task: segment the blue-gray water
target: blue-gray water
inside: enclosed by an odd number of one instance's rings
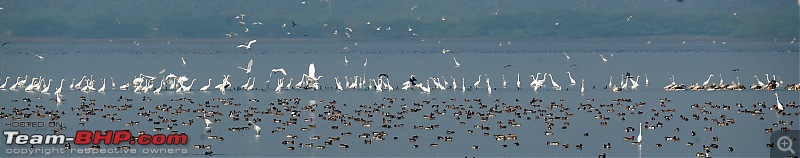
[[[145,131],[150,134],[169,133],[169,130],[153,132],[153,127],[167,127],[148,122],[146,117],[137,116],[139,112],[158,111],[150,117],[162,116],[175,119],[178,125],[172,129],[189,135],[188,145],[166,146],[170,148],[188,148],[188,154],[139,155],[148,156],[192,156],[211,151],[220,156],[456,156],[546,156],[593,157],[604,153],[610,156],[639,157],[676,156],[687,157],[703,151],[702,145],[719,144],[719,149],[711,149],[711,156],[732,157],[736,156],[757,157],[769,156],[769,134],[763,129],[786,127],[797,129],[796,125],[772,125],[780,121],[797,121],[797,106],[787,107],[786,112],[794,116],[779,116],[768,108],[776,103],[774,93],[778,94],[784,106],[798,100],[798,92],[781,89],[774,91],[693,91],[667,92],[662,88],[671,82],[669,76],[674,75],[678,84],[703,83],[709,74],[715,74],[711,82],[718,83],[720,73],[727,84],[738,79],[747,87],[756,82],[754,74],[766,83],[764,74],[776,75],[787,84],[800,83],[797,44],[780,41],[722,41],[696,40],[687,42],[664,40],[647,44],[643,41],[578,41],[574,42],[524,41],[490,41],[364,42],[284,42],[258,41],[250,52],[235,48],[236,42],[160,41],[143,41],[137,46],[130,41],[118,40],[111,42],[17,42],[1,48],[3,67],[1,77],[11,76],[11,83],[18,76],[44,77],[54,80],[50,93],[57,89],[59,79],[66,79],[62,106],[48,100],[55,95],[32,92],[0,90],[0,102],[6,115],[13,109],[37,105],[66,112],[59,120],[69,127],[61,132],[71,136],[78,130],[116,130]],[[456,78],[459,87],[463,77],[470,86],[481,75],[489,76],[494,91],[489,95],[485,88],[463,92],[450,89],[444,91],[434,90],[429,94],[421,93],[418,89],[377,92],[373,90],[334,90],[334,77],[364,75],[373,79],[382,73],[390,75],[391,86],[399,86],[413,73],[421,82],[430,77]],[[117,86],[130,82],[140,74],[155,75],[164,68],[168,74],[185,75],[191,79],[197,79],[190,93],[177,94],[171,90],[157,94],[107,89],[106,93],[69,91],[66,87],[72,79],[92,75],[99,86],[101,78],[114,79]],[[273,107],[269,102],[296,97],[301,99],[299,106],[308,105],[311,100],[318,101],[315,112],[303,109],[296,124],[287,126],[272,122],[273,118],[286,121],[292,116],[286,111],[284,116],[255,114],[251,117],[264,120],[257,123],[263,130],[259,137],[251,130],[231,132],[227,128],[248,126],[243,117],[238,122],[227,116],[229,110],[241,111],[253,106],[258,112]],[[315,64],[317,75],[325,76],[320,82],[324,90],[285,90],[279,93],[273,91],[279,75],[268,78],[271,68],[284,68],[296,84],[311,62]],[[196,89],[206,85],[209,78],[213,79],[212,86],[221,82],[223,74],[231,74],[232,86],[238,87],[246,82],[248,76],[236,66],[245,66],[252,58],[257,91],[229,91],[223,94],[216,90],[201,92]],[[482,104],[491,107],[522,106],[517,112],[529,109],[538,113],[522,114],[519,118],[508,112],[498,113],[483,123],[477,115],[468,120],[463,114],[458,121],[450,105],[485,114],[490,108],[481,108],[471,99],[482,99]],[[130,104],[134,107],[123,111],[108,108],[92,116],[85,126],[79,126],[79,118],[71,108],[78,108],[81,96],[96,100],[94,108],[102,108],[106,105]],[[331,111],[324,106],[335,100],[337,109],[344,114],[373,121],[370,128],[352,120],[352,126],[345,126],[341,122],[324,120],[316,115]],[[639,89],[615,93],[605,88],[612,76],[615,86],[626,72],[641,76]],[[535,92],[530,88],[531,74],[550,72],[563,91],[552,90],[549,77],[543,89]],[[201,108],[221,112],[220,121],[211,125],[211,133],[206,133],[199,113],[191,111]],[[382,112],[398,115],[403,105],[422,110],[403,114],[403,120],[393,119],[389,125],[404,124],[404,127],[381,128]],[[641,148],[622,138],[637,135],[640,122],[663,123],[663,127],[644,130]],[[190,111],[175,115],[153,108],[162,104],[176,108],[181,105]],[[597,112],[579,108],[582,103],[592,105],[609,118],[607,125],[600,125],[603,120],[595,119]],[[386,140],[359,138],[359,134],[384,130]],[[555,125],[549,130],[542,113],[557,116],[573,115],[566,120],[546,121]],[[719,127],[712,119],[720,119],[721,114],[734,119],[736,123]],[[51,128],[16,129],[29,134],[51,133]],[[494,134],[518,134],[517,140],[496,141]],[[213,98],[232,98],[242,106],[222,105]],[[764,116],[736,112],[745,109],[764,109]],[[378,109],[370,118],[356,110],[370,111],[378,107],[372,104],[392,106]],[[446,112],[432,120],[422,118],[437,109]],[[122,121],[112,122],[100,116],[115,113]],[[31,146],[2,144],[2,149],[20,148],[27,149]],[[546,141],[558,141],[571,147],[547,146]],[[569,110],[549,109],[550,102],[562,105]],[[414,126],[440,125],[432,130],[414,129]],[[329,137],[342,137],[331,145],[322,144]],[[211,143],[212,149],[196,149],[191,146]],[[327,147],[323,149],[299,147],[300,143]],[[580,95],[580,79],[585,79],[586,93]],[[570,71],[577,84],[570,86],[566,71]],[[528,104],[532,98],[542,99],[537,108]],[[703,114],[691,104],[698,104],[712,113]],[[170,101],[183,97],[191,98],[195,103]],[[133,145],[137,149],[165,147],[154,145]],[[664,136],[679,136],[679,142],[665,141]],[[220,108],[197,106],[207,100]],[[639,102],[648,103],[631,110],[625,108]],[[223,136],[224,141],[206,139],[210,135]],[[521,75],[521,90],[516,89],[516,76]],[[130,102],[116,102],[120,96],[134,99]],[[122,154],[95,154],[94,156],[133,156]],[[316,127],[304,132],[299,129],[315,123]],[[767,108],[751,108],[756,103],[766,103]],[[732,109],[712,108],[713,105],[730,105]],[[612,99],[633,99],[618,105]],[[661,107],[658,100],[664,98],[672,100]],[[295,145],[282,145],[283,140],[295,140]],[[23,98],[35,98],[30,102],[11,102]],[[32,117],[22,121],[43,121],[47,119]],[[191,119],[196,123],[191,126],[179,125]],[[139,125],[123,126],[128,121],[139,121]],[[501,75],[505,75],[508,85],[503,89]],[[453,137],[452,141],[439,140],[436,136]],[[506,124],[511,119],[522,126],[517,127]],[[408,140],[413,134],[420,136],[415,143]],[[487,125],[491,130],[479,130],[476,125]],[[263,90],[266,78],[270,80],[269,89]],[[453,57],[458,59],[461,67],[454,67]],[[21,156],[17,154],[3,152],[0,156]],[[297,134],[297,139],[286,138],[286,134]],[[112,148],[123,145],[101,145],[101,148]],[[397,98],[393,105],[383,98]],[[63,147],[63,145],[40,145],[39,147]],[[90,145],[73,145],[72,148],[86,148]],[[646,73],[650,83],[646,86],[643,81]],[[638,130],[631,132],[623,131],[630,126]],[[624,122],[616,113],[626,113]],[[275,133],[269,132],[278,127],[286,128]],[[452,53],[442,54],[441,49],[450,49]],[[663,116],[671,114],[675,117],[668,121]],[[600,104],[616,104],[612,107],[600,107]],[[701,120],[694,120],[691,114],[698,114]],[[309,140],[314,135],[321,136],[320,140]],[[613,144],[609,150],[602,147],[607,143]],[[689,117],[689,121],[680,120],[680,115]],[[314,117],[314,122],[304,122],[308,117]],[[704,131],[703,127],[714,127],[713,131]],[[348,144],[350,148],[340,148],[338,144]],[[554,135],[546,136],[544,131],[552,131]],[[601,62],[600,53],[609,61]],[[500,129],[499,120],[508,128]],[[566,129],[561,129],[565,122],[570,122]],[[348,65],[343,64],[345,55],[349,61]],[[567,60],[563,53],[567,53],[572,59]],[[10,123],[12,117],[1,119]],[[258,104],[247,99],[259,99]],[[675,108],[675,112],[660,112]],[[286,150],[290,146],[295,146],[296,150]],[[574,147],[583,143],[582,150]],[[40,61],[34,54],[44,56]],[[181,57],[188,63],[182,66]],[[339,135],[350,131],[353,135]],[[153,100],[142,101],[145,96]],[[363,142],[372,139],[371,145]],[[730,145],[735,151],[727,151]],[[363,66],[366,57],[369,63]]]

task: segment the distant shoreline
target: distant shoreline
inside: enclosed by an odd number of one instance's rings
[[[524,41],[561,43],[614,42],[621,42],[640,41],[644,42],[651,41],[658,43],[658,41],[720,41],[755,42],[780,42],[782,41],[789,42],[793,39],[781,38],[775,38],[771,39],[765,38],[716,37],[717,36],[697,36],[675,35],[667,36],[651,36],[629,37],[589,38],[574,38],[576,39],[551,37],[545,38],[528,38],[512,39],[490,38],[467,38],[445,37],[413,38],[402,38],[398,39],[380,38],[284,38],[248,38],[244,37],[230,38],[75,38],[53,37],[6,37],[0,38],[1,42],[23,42],[28,43],[33,42],[40,43],[44,42],[49,43],[58,43],[73,42],[82,43],[119,42],[131,42],[135,41],[144,42],[163,42],[192,43],[229,43],[232,41],[243,41],[251,39],[256,39],[260,42],[358,42],[362,41],[379,42],[418,42],[424,38],[428,42],[435,42],[439,40],[452,41]]]

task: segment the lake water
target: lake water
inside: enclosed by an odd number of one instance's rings
[[[798,92],[783,89],[772,91],[689,91],[671,92],[663,90],[673,74],[678,84],[702,83],[713,73],[712,83],[718,83],[720,74],[726,84],[737,79],[747,87],[757,82],[754,75],[766,82],[764,74],[778,75],[785,85],[800,82],[800,57],[797,44],[768,41],[728,41],[724,44],[703,40],[686,41],[654,41],[650,44],[640,41],[588,41],[562,42],[534,41],[429,41],[425,42],[313,41],[284,42],[260,41],[249,51],[235,48],[237,42],[179,41],[156,40],[146,41],[116,40],[112,42],[16,42],[0,48],[3,65],[1,77],[11,76],[11,83],[18,76],[41,77],[54,80],[50,92],[56,89],[61,78],[66,79],[66,86],[74,78],[91,75],[99,88],[101,78],[114,79],[117,86],[130,82],[140,74],[163,76],[169,74],[183,75],[197,80],[188,94],[164,90],[159,94],[124,91],[108,88],[105,93],[64,90],[60,97],[66,101],[60,106],[50,99],[56,95],[22,91],[0,90],[0,97],[4,123],[11,122],[13,108],[32,108],[22,113],[32,113],[38,104],[45,108],[39,112],[57,110],[65,112],[58,121],[68,127],[60,132],[72,137],[78,130],[125,130],[167,134],[171,130],[153,131],[156,127],[166,128],[167,124],[153,124],[137,113],[154,111],[150,117],[157,121],[159,116],[177,120],[172,130],[189,135],[188,145],[132,145],[138,156],[202,156],[207,150],[218,156],[341,157],[365,156],[372,157],[418,157],[422,156],[453,157],[471,156],[484,157],[594,157],[601,154],[616,157],[689,157],[703,151],[703,145],[717,144],[720,148],[710,149],[710,155],[725,157],[769,157],[770,134],[764,129],[787,127],[796,131],[797,125],[772,125],[781,121],[798,121],[798,107],[786,105],[798,100]],[[358,89],[335,90],[334,78],[365,76],[372,79],[383,73],[388,74],[391,86],[400,86],[413,73],[423,84],[428,77],[456,78],[459,88],[463,77],[469,87],[481,76],[481,89],[433,91],[421,94],[420,89],[385,91]],[[273,92],[278,78],[293,79],[295,84],[311,63],[315,64],[316,74],[324,76],[319,82],[323,89],[317,91],[296,89]],[[220,83],[224,74],[231,75],[232,88],[247,83],[247,75],[236,66],[245,66],[252,58],[256,91],[230,90],[223,94],[217,90],[197,91],[212,78],[212,86]],[[638,89],[615,92],[605,88],[612,76],[614,85],[619,85],[621,76],[627,73],[640,77]],[[563,90],[553,90],[549,76],[544,87],[535,92],[530,86],[532,74],[549,72]],[[261,135],[256,136],[252,126],[246,131],[229,131],[235,127],[249,127],[244,117],[250,107],[259,112],[250,117],[260,119]],[[281,106],[269,103],[288,98],[300,98],[297,116],[293,116]],[[78,116],[82,96],[95,100],[96,115]],[[622,138],[638,135],[640,122],[652,126],[660,122],[664,126],[642,130],[642,145],[634,145]],[[332,109],[325,106],[335,100],[335,107],[352,125],[327,120]],[[169,148],[186,149],[187,153],[163,154],[146,154],[141,152],[149,148]],[[220,119],[206,129],[198,109],[221,112],[210,119]],[[6,128],[28,134],[47,134],[59,128]],[[775,102],[775,92],[791,116],[781,116],[770,108]],[[127,154],[54,154],[49,156],[134,156]],[[495,115],[482,122],[477,114],[467,120],[466,111]],[[0,149],[30,149],[30,145],[1,144]],[[495,135],[517,134],[516,140],[496,140]],[[725,126],[716,125],[723,115],[736,122]],[[284,116],[262,113],[273,107],[283,110]],[[102,106],[125,104],[133,107],[123,111]],[[223,105],[213,98],[232,98],[235,105]],[[269,73],[272,68],[285,68],[289,76]],[[736,111],[763,109],[763,115],[753,115]],[[239,121],[227,116],[229,111],[242,111]],[[296,117],[297,124],[285,126],[272,120],[287,121]],[[159,111],[154,107],[163,104],[174,107],[169,112]],[[114,122],[100,116],[113,114],[122,121]],[[384,141],[374,138],[372,132],[385,132]],[[35,145],[35,148],[63,148],[63,145]],[[486,91],[486,75],[494,89],[491,94]],[[179,106],[189,111],[176,115],[170,114]],[[372,121],[371,126],[365,127],[354,118]],[[17,153],[1,152],[0,157],[23,156]],[[328,137],[341,137],[330,145],[324,143]],[[192,145],[212,145],[212,149],[195,149]],[[413,126],[439,125],[432,129],[417,129]],[[48,121],[34,116],[20,121]],[[570,86],[567,70],[578,83]],[[516,89],[517,74],[521,75],[521,90]],[[667,141],[666,136],[679,136],[681,141]],[[184,101],[170,101],[184,97],[192,99],[194,104]],[[580,104],[590,104],[598,111],[582,108]],[[585,93],[580,92],[580,80],[585,80]],[[102,149],[115,148],[123,145],[100,145]],[[434,121],[423,117],[437,111]],[[382,113],[405,117],[401,119],[385,117]],[[224,140],[208,140],[207,136],[221,136]],[[518,105],[517,116],[514,111],[502,111]],[[665,98],[672,100],[661,106],[658,101]],[[195,120],[192,126],[180,125],[189,120]],[[542,100],[533,106],[529,104],[533,98]],[[381,128],[385,124],[391,126],[403,124],[403,127]],[[72,148],[87,148],[92,145],[73,145]],[[129,121],[141,122],[133,126],[124,126]],[[548,142],[558,141],[560,146],[548,146]],[[83,127],[79,124],[86,116],[89,120]],[[631,99],[632,102],[615,102],[616,99]],[[284,140],[293,140],[295,144],[283,145]],[[475,127],[481,125],[491,128],[486,131]],[[314,111],[300,108],[311,104]],[[609,120],[595,119],[600,113]],[[766,108],[751,106],[765,102]],[[564,120],[548,119],[570,115]],[[313,143],[313,147],[303,147],[299,144]],[[116,101],[121,96],[133,101]],[[503,75],[507,81],[507,87],[502,87]],[[442,54],[441,49],[450,49],[450,53]],[[634,127],[635,131],[626,132],[626,127]],[[453,58],[462,65],[455,68]],[[370,134],[366,139],[358,136],[364,133]],[[320,140],[311,140],[310,136],[320,136]],[[210,106],[198,105],[210,100]],[[726,110],[715,106],[733,106]],[[644,85],[645,73],[650,84]],[[347,144],[350,148],[341,148],[339,144]],[[397,98],[392,104],[386,98]],[[688,121],[681,120],[680,115],[688,117]],[[370,118],[364,111],[374,112]],[[441,137],[452,137],[452,141],[447,141]],[[292,133],[298,138],[286,138]],[[343,63],[346,55],[350,64]],[[526,109],[536,112],[523,114]],[[37,152],[34,156],[48,156]],[[22,98],[33,98],[26,103]],[[601,53],[608,61],[603,63]],[[317,127],[303,130],[313,124]],[[609,142],[612,148],[603,148]],[[392,122],[383,123],[384,117]],[[157,75],[164,68],[165,74]],[[713,131],[703,129],[712,126]],[[408,139],[418,136],[413,142]]]

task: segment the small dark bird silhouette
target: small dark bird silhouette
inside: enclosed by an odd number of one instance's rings
[[[736,72],[737,71],[741,71],[738,69],[734,69],[730,70]]]
[[[506,65],[502,68],[506,68],[511,67],[514,65]]]
[[[295,27],[297,25],[293,20],[292,23],[292,27]]]
[[[10,43],[11,42],[6,42],[2,44],[2,46],[6,46],[5,45]]]

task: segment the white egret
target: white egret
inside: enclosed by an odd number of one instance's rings
[[[60,82],[59,88],[57,88],[55,92],[52,94],[59,95],[61,93],[63,85],[65,81],[66,80],[62,78],[62,80]]]
[[[211,80],[213,79],[208,79],[208,85],[204,86],[200,88],[200,91],[207,91],[207,90],[211,85]]]
[[[247,67],[248,68],[246,68],[239,66],[237,67],[240,69],[245,71],[248,75],[248,76],[250,75],[252,71],[250,70],[252,70],[253,60],[251,59],[248,64]]]
[[[703,81],[703,86],[709,85],[708,84],[710,80],[713,76],[713,75],[712,73],[704,83]]]
[[[488,94],[491,94],[492,93],[492,89],[490,83],[489,77],[487,75],[486,80],[486,82]]]
[[[206,125],[206,127],[209,127],[212,123],[213,125],[213,122],[207,118],[205,114],[206,113],[204,110],[203,114],[204,122]]]
[[[187,86],[182,86],[181,88],[181,92],[189,92],[191,88],[196,80],[197,79],[191,79],[193,80],[189,83],[191,84]]]
[[[248,79],[246,83],[243,85],[239,87],[243,89],[247,87],[248,87],[252,79],[253,78],[248,77]]]
[[[570,60],[570,56],[566,53],[563,53],[566,57],[567,60]]]
[[[552,75],[551,73],[550,76],[549,74],[551,80],[551,84],[552,84],[554,89],[558,91],[562,90],[561,89],[561,87],[553,80]]]
[[[336,86],[337,90],[341,90],[339,91],[343,90],[343,89],[339,80],[338,77],[335,77]]]
[[[466,86],[465,85],[465,80],[466,79],[462,78],[462,89],[461,87],[462,92],[465,92],[466,87],[465,89]]]
[[[601,58],[603,62],[603,63],[607,62],[607,59],[601,54],[600,53]]]
[[[11,78],[7,76],[4,83],[1,85],[0,84],[0,89],[5,89],[5,88],[7,84],[9,79]]]
[[[366,58],[365,57],[365,61],[363,65],[365,67],[367,67],[368,59]]]
[[[243,44],[240,45],[236,48],[246,48],[247,50],[251,50],[251,46],[254,42],[255,44],[257,40],[254,39],[250,41],[246,44],[247,45]]]
[[[287,75],[286,71],[282,68],[277,68],[279,69],[272,69],[270,75],[271,78],[272,74],[278,73],[279,72],[283,74],[285,76]]]
[[[639,135],[637,137],[637,142],[635,143],[641,144],[642,140],[642,132],[643,128],[642,127],[642,123],[639,123],[640,126],[639,131]]]
[[[479,88],[479,85],[481,80],[481,76],[480,74],[478,78],[480,78],[473,84],[474,88]]]
[[[520,90],[520,75],[518,72],[517,77],[516,85],[518,90]]]
[[[455,63],[455,67],[460,67],[461,66],[459,62],[457,61],[455,57],[453,57],[453,59]]]
[[[98,89],[98,92],[105,92],[106,86],[106,80],[104,77],[102,80],[102,85],[100,89]]]
[[[260,135],[261,128],[259,127],[261,126],[259,126],[254,123],[250,121],[248,121],[248,125],[249,124],[253,125],[253,129],[256,131],[256,135]]]
[[[647,76],[647,74],[645,74],[645,83],[647,87],[649,84],[649,80]]]
[[[41,93],[47,94],[51,86],[51,84],[53,80],[51,79],[49,79],[48,83],[45,88],[44,87],[41,91]]]
[[[784,110],[784,106],[780,103],[779,98],[777,93],[774,93],[774,94],[776,98],[776,102],[778,110],[782,111]]]
[[[181,56],[182,65],[186,65],[186,62],[184,58],[182,57]]]
[[[505,78],[504,75],[501,75],[503,80],[502,85],[503,88],[506,88],[506,83],[507,83]]]
[[[584,92],[584,79],[582,79],[581,82],[581,94],[585,93]]]
[[[576,83],[576,82],[572,77],[570,72],[568,71],[567,70],[568,77],[569,75],[570,83],[571,85],[575,85]]]
[[[348,65],[349,61],[348,62],[346,55],[344,58],[345,65]]]
[[[166,82],[163,78],[160,83],[160,85],[157,89],[152,92],[155,94],[160,94],[160,92],[163,88],[164,90],[164,84],[165,86]],[[180,91],[180,89],[178,89],[177,88],[176,93],[179,93]]]
[[[248,90],[252,90],[254,87],[255,82],[256,84],[256,77],[253,77],[252,80],[253,80],[251,84],[245,88],[243,89]],[[191,83],[190,86],[191,88]]]

